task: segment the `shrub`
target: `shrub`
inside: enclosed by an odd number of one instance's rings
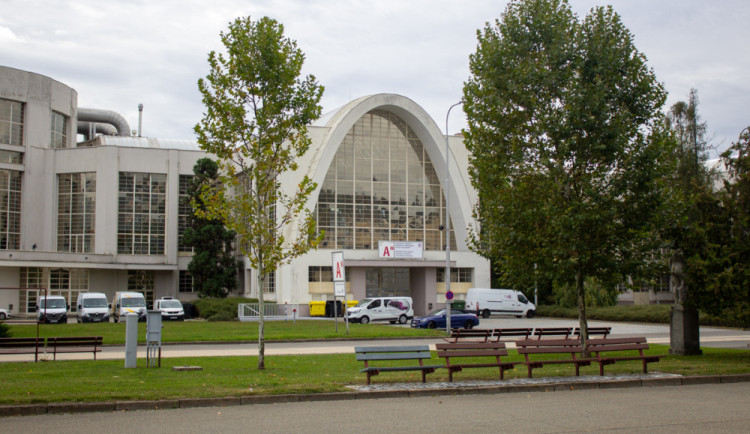
[[[222,314],[221,318],[228,318],[225,320],[232,320],[237,318],[238,304],[243,303],[257,303],[257,299],[252,299],[241,297],[229,297],[225,298],[200,298],[194,301],[193,304],[197,310],[199,317],[209,319],[220,313]]]
[[[207,318],[207,321],[212,321],[210,322],[219,321],[235,321],[237,320],[236,309],[234,313],[234,314],[230,313],[226,311],[220,311],[211,316]]]
[[[4,323],[0,322],[0,337],[4,338],[5,337],[11,337],[10,328]]]

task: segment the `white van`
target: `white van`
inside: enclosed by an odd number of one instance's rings
[[[110,315],[109,312],[109,308],[111,308],[104,293],[94,292],[82,292],[78,294],[76,305],[77,310],[76,317],[78,323],[95,322],[109,322]]]
[[[475,312],[484,318],[488,318],[492,312],[493,313],[512,315],[519,317],[525,316],[530,318],[535,315],[535,305],[528,300],[520,291],[508,289],[471,288],[467,291],[465,307],[465,311]]]
[[[161,312],[162,320],[176,320],[183,321],[185,316],[183,307],[180,301],[172,297],[163,297],[155,301],[154,302],[153,309]]]
[[[69,307],[64,297],[60,296],[44,296],[39,298],[36,308],[37,312],[37,321],[47,323],[56,323],[67,324],[67,311]]]
[[[365,324],[375,321],[388,321],[392,324],[398,322],[401,324],[405,324],[414,317],[412,297],[379,297],[377,298],[366,298],[362,300],[355,306],[347,309],[346,317],[352,322],[358,322]]]
[[[136,292],[118,292],[117,291],[112,309],[113,322],[119,322],[124,321],[122,317],[133,312],[138,315],[138,321],[146,321],[147,312],[146,309],[146,302],[143,294]]]

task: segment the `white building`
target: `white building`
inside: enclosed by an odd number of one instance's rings
[[[187,266],[191,258],[190,249],[180,245],[180,235],[189,209],[179,205],[197,160],[207,156],[195,142],[134,137],[126,120],[112,111],[78,108],[76,90],[45,76],[0,66],[0,306],[11,307],[13,315],[32,312],[41,288],[68,297],[72,308],[79,291],[98,291],[113,297],[115,291],[136,290],[144,292],[149,300],[170,294],[186,301],[195,298]],[[276,271],[263,291],[266,300],[299,305],[303,316],[308,302],[332,299],[331,251],[344,251],[348,300],[378,295],[410,295],[419,315],[445,299],[445,200],[443,189],[446,171],[445,136],[422,108],[403,96],[383,94],[360,98],[327,115],[308,128],[312,143],[297,172],[285,175],[290,186],[306,173],[319,185],[308,203],[325,235],[324,245]],[[490,286],[490,263],[469,250],[466,243],[476,196],[468,177],[468,155],[460,136],[450,136],[449,189],[451,233],[451,288],[459,300],[470,286]],[[379,241],[410,241],[420,245],[409,259],[383,259],[378,252]],[[241,294],[258,296],[252,269],[244,269],[240,278]]]

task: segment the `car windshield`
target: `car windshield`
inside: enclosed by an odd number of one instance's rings
[[[145,307],[145,303],[144,299],[140,298],[123,298],[121,303],[123,307]]]
[[[107,306],[107,300],[103,298],[85,298],[83,301],[83,307],[88,308],[106,308]]]
[[[39,306],[43,309],[46,307],[48,309],[65,309],[65,301],[58,298],[54,298],[50,300],[44,299],[40,300]]]
[[[45,308],[66,308],[66,304],[64,300],[60,299],[41,299],[40,302],[40,308],[44,309]]]
[[[355,307],[364,307],[368,305],[372,300],[373,299],[366,298],[360,301],[359,301]]]
[[[166,300],[168,301],[163,301],[160,303],[160,307],[163,308],[181,308],[182,306],[180,301],[178,300]]]
[[[440,316],[444,314],[445,310],[446,309],[441,309],[434,311],[427,315],[430,316]]]

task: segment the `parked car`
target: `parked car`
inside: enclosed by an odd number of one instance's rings
[[[346,316],[350,322],[358,322],[363,324],[367,324],[373,321],[388,321],[393,324],[397,322],[401,324],[405,324],[414,316],[413,307],[413,302],[411,297],[376,297],[362,299],[356,306],[347,309]]]
[[[155,301],[153,308],[161,312],[162,320],[176,320],[183,321],[185,318],[185,312],[182,304],[179,300],[172,297],[163,297]]]
[[[0,320],[4,320],[10,317],[10,312],[7,310],[0,308]]]
[[[447,314],[446,309],[440,309],[422,317],[414,318],[411,323],[411,327],[420,328],[446,328],[447,318]],[[451,328],[463,328],[470,329],[479,325],[479,318],[474,314],[458,309],[451,309]]]
[[[110,315],[109,310],[111,306],[108,302],[105,294],[97,292],[80,292],[78,296],[76,305],[77,309],[76,314],[76,319],[78,323],[97,322],[109,322]]]
[[[37,321],[40,323],[52,323],[67,324],[67,315],[69,307],[64,297],[53,295],[40,297],[36,306],[37,316]]]

